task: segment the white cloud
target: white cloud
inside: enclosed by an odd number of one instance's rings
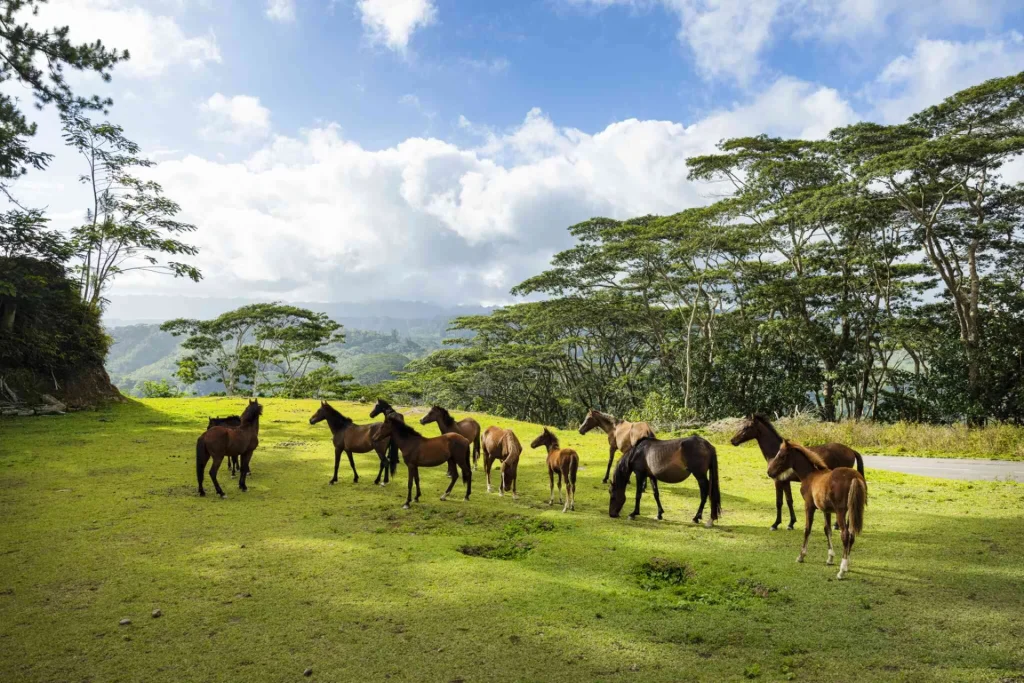
[[[401,104],[419,109],[421,108],[421,103],[419,99],[416,95],[412,94],[404,94],[399,98],[398,102]]]
[[[220,93],[216,93],[200,105],[200,109],[206,122],[199,134],[206,139],[220,142],[241,143],[262,139],[268,135],[271,127],[269,110],[260,104],[259,98],[240,94],[229,98]]]
[[[265,13],[268,18],[275,21],[284,22],[290,22],[295,20],[296,16],[296,11],[295,0],[266,0],[266,6]]]
[[[510,61],[507,58],[501,57],[490,59],[477,59],[467,58],[460,61],[464,64],[474,70],[497,74],[507,71],[510,65]]]
[[[264,296],[298,300],[343,300],[369,296],[455,302],[508,300],[507,288],[546,267],[552,253],[570,244],[565,227],[593,215],[625,217],[648,213],[669,213],[708,202],[707,188],[687,181],[686,157],[710,152],[721,138],[765,132],[786,136],[821,136],[831,127],[851,122],[854,113],[835,91],[784,78],[750,101],[687,125],[669,121],[624,120],[593,134],[558,126],[538,108],[530,111],[520,125],[503,132],[479,130],[463,119],[463,126],[485,135],[480,146],[460,146],[436,139],[410,138],[388,149],[369,150],[346,138],[336,125],[320,126],[295,137],[275,137],[243,163],[227,163],[194,155],[160,163],[153,172],[170,196],[181,202],[187,220],[197,223],[204,295]],[[123,280],[119,291],[182,287],[170,280]]]
[[[71,27],[70,37],[73,42],[102,40],[105,45],[130,52],[131,60],[117,67],[117,77],[154,78],[163,75],[170,67],[183,64],[198,68],[207,63],[220,63],[221,57],[215,36],[211,30],[205,35],[187,35],[173,17],[156,13],[129,0],[53,0],[39,6],[39,17],[31,20],[34,25],[43,28],[67,25]]]
[[[385,46],[392,50],[405,53],[412,35],[415,31],[433,24],[437,18],[437,11],[432,0],[358,0],[356,7],[365,30],[371,41]]]

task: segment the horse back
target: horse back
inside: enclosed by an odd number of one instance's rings
[[[484,432],[482,439],[482,446],[484,451],[490,457],[494,457],[499,459],[503,459],[504,455],[502,447],[507,431],[496,426],[490,426]]]
[[[857,452],[845,445],[833,442],[817,446],[809,447],[810,450],[821,456],[827,466],[832,470],[843,467],[851,468],[855,466],[856,460]]]
[[[481,428],[478,422],[472,418],[464,418],[456,423],[457,431],[466,438],[471,441],[475,440],[480,434]]]
[[[655,433],[648,423],[644,422],[623,422],[615,429],[617,445],[624,451],[631,447],[645,437],[655,438]]]

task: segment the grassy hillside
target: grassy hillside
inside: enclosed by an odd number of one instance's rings
[[[607,517],[608,492],[601,483],[607,452],[603,435],[558,432],[582,457],[576,514],[549,507],[542,453],[527,449],[519,473],[520,501],[487,494],[482,471],[474,475],[472,501],[438,499],[445,481],[440,468],[423,471],[423,500],[405,511],[405,467],[387,488],[372,486],[376,456],[356,456],[362,481],[354,485],[344,463],[340,484],[330,487],[331,451],[327,426],[308,424],[314,401],[267,400],[249,493],[241,494],[223,468],[227,500],[195,495],[194,443],[207,415],[236,413],[245,401],[222,399],[138,401],[96,413],[0,422],[0,681],[160,681],[299,680],[309,666],[314,680],[464,681],[891,680],[1017,680],[1024,670],[1024,485],[998,482],[952,482],[870,471],[865,534],[856,541],[849,580],[835,581],[836,568],[824,566],[826,551],[819,516],[806,565],[795,564],[801,533],[767,531],[774,516],[774,492],[755,448],[720,447],[724,517],[713,530],[691,524],[698,500],[695,483],[661,487],[667,519],[657,522],[649,493],[638,521]],[[513,426],[526,445],[540,427],[477,415],[481,423]],[[345,413],[366,422],[369,406],[338,404]],[[489,546],[505,559],[471,556]]]

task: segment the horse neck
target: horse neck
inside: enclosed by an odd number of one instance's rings
[[[456,430],[456,420],[448,413],[441,413],[438,417],[437,422],[443,431],[450,432]]]
[[[769,428],[759,422],[756,436],[756,440],[763,455],[769,462],[777,454],[782,444],[782,439],[775,433],[773,429]]]
[[[817,469],[807,456],[798,451],[795,451],[795,457],[791,456],[790,461],[791,468],[802,481],[814,473],[821,471]]]
[[[352,421],[345,418],[339,413],[328,413],[325,419],[333,434],[336,434],[353,424]]]
[[[391,438],[393,438],[395,442],[403,451],[410,445],[421,442],[425,440],[424,436],[413,433],[404,434],[392,424],[391,426]]]
[[[595,411],[594,412],[595,420],[599,428],[607,434],[610,434],[621,420],[610,415]]]

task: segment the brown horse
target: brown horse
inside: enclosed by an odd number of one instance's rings
[[[446,409],[435,405],[428,412],[420,421],[420,424],[425,425],[431,422],[436,422],[442,434],[456,433],[461,435],[474,444],[472,457],[474,469],[476,469],[481,447],[481,428],[478,422],[470,417],[456,421]]]
[[[545,427],[543,431],[531,444],[531,448],[546,447],[548,452],[547,459],[550,492],[548,504],[553,505],[555,475],[557,474],[558,482],[559,502],[562,503],[562,481],[565,480],[566,496],[562,512],[575,509],[574,505],[579,457],[576,451],[568,448],[562,449],[556,436]]]
[[[608,483],[615,452],[617,450],[624,453],[642,438],[656,436],[647,422],[626,422],[609,414],[590,409],[579,429],[579,434],[585,434],[597,426],[608,435],[609,449],[609,458],[605,476],[601,483]]]
[[[733,446],[737,446],[755,438],[766,461],[770,461],[778,452],[783,440],[770,421],[760,414],[754,414],[747,418],[730,441]],[[823,460],[830,469],[841,467],[855,467],[863,476],[864,468],[861,455],[847,446],[837,443],[829,443],[824,445],[808,447]],[[775,478],[777,517],[770,530],[776,531],[781,523],[783,498],[784,495],[792,518],[787,528],[792,531],[796,522],[790,481],[796,476],[793,470],[787,470]],[[838,520],[835,528],[839,529]]]
[[[505,491],[512,490],[513,498],[517,498],[516,485],[517,468],[522,447],[515,433],[510,429],[506,430],[492,425],[483,433],[482,446],[487,484],[487,492],[491,493],[491,468],[494,461],[498,460],[500,464],[500,472],[499,495],[503,496]]]
[[[383,485],[389,482],[389,471],[393,475],[397,469],[398,460],[397,449],[393,449],[393,458],[390,462],[387,453],[390,443],[391,428],[387,423],[376,423],[368,425],[357,425],[323,400],[319,409],[308,421],[312,425],[326,419],[332,434],[335,451],[334,460],[334,475],[330,482],[333,486],[337,481],[341,454],[343,450],[347,455],[354,474],[353,483],[357,483],[359,479],[354,462],[353,453],[366,453],[375,451],[380,461],[380,468],[374,483]],[[383,475],[383,484],[380,483]]]
[[[241,417],[237,416],[217,417],[208,417],[208,421],[207,430],[215,426],[238,427],[241,423]],[[229,472],[233,478],[239,468],[239,456],[229,456],[228,460]]]
[[[259,419],[262,412],[262,405],[251,399],[241,416],[239,427],[214,426],[206,431],[198,438],[196,446],[196,469],[199,496],[205,496],[203,481],[206,464],[212,457],[213,463],[210,469],[210,476],[218,495],[223,498],[225,495],[217,480],[216,475],[224,456],[241,455],[239,486],[240,490],[247,491],[247,487],[245,482],[253,452],[258,445]]]
[[[816,508],[822,510],[825,516],[825,533],[828,544],[827,565],[833,565],[834,559],[831,536],[831,513],[836,513],[840,526],[843,545],[843,555],[837,578],[842,580],[849,569],[849,558],[856,536],[862,532],[864,509],[867,503],[867,487],[863,475],[855,469],[844,467],[830,469],[819,454],[794,442],[784,440],[777,454],[768,464],[768,475],[774,478],[790,469],[795,471],[801,482],[801,491],[805,504],[805,529],[803,543],[797,562],[803,562],[807,551],[807,545]]]
[[[658,519],[662,520],[664,511],[660,502],[658,482],[677,483],[685,481],[692,473],[699,486],[701,501],[693,522],[697,524],[701,521],[706,502],[710,496],[711,510],[706,526],[710,528],[721,513],[721,502],[718,469],[717,453],[713,445],[701,437],[695,435],[684,439],[659,440],[649,436],[641,439],[619,459],[609,490],[610,494],[609,515],[614,518],[619,516],[626,499],[626,487],[631,476],[635,473],[637,477],[635,508],[629,516],[633,520],[640,512],[640,502],[648,480],[650,480],[658,510]]]
[[[393,417],[399,421],[404,423],[405,420],[403,415],[394,410],[392,406],[387,401],[379,398],[376,402],[374,407],[369,414],[370,419],[382,414],[386,418]]]
[[[471,492],[470,445],[466,438],[456,433],[446,433],[434,438],[425,438],[394,415],[389,415],[385,421],[391,428],[391,438],[400,450],[408,469],[408,496],[403,508],[409,509],[412,499],[412,488],[415,481],[417,503],[421,494],[419,476],[419,468],[436,466],[447,463],[450,483],[441,500],[445,500],[452,490],[458,478],[457,468],[461,470],[466,489],[465,500],[469,500]]]

